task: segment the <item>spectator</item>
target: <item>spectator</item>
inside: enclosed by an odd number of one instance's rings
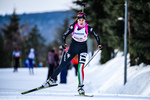
[[[30,60],[26,59],[24,61],[24,68],[27,68],[29,65],[29,61]]]
[[[15,48],[15,51],[14,49],[13,54],[15,62],[14,68],[14,72],[17,72],[18,70],[19,64],[19,60],[21,55],[21,51],[17,48]]]
[[[70,62],[61,72],[60,75],[60,83],[62,83],[66,84],[67,82],[67,72],[71,64]],[[60,45],[59,49],[59,53],[60,57],[59,55],[60,59],[59,57],[60,60],[61,58],[63,55],[62,56],[63,50],[63,49]],[[65,52],[70,48],[66,48],[64,51]]]
[[[59,65],[59,60],[60,62],[59,57],[59,55],[57,49],[54,49],[54,55],[55,53],[54,58],[55,66],[54,71]],[[57,77],[55,77],[54,81],[55,79],[55,83],[57,81]]]
[[[34,59],[36,55],[37,57],[37,54],[34,50],[34,48],[31,48],[29,53],[27,53],[29,61],[29,66],[28,64],[29,70],[30,75],[31,74],[35,74],[34,73],[33,69],[35,61],[34,63]]]
[[[55,66],[54,57],[55,55],[54,50],[51,50],[48,54],[48,74],[47,78],[48,80],[51,76],[54,70]]]

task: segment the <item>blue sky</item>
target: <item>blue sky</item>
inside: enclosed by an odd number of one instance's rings
[[[72,2],[77,0],[0,0],[0,15],[11,14],[13,13],[14,8],[16,9],[16,13],[18,14],[27,13],[44,12],[57,11],[64,10],[68,10],[72,7],[75,8],[79,7],[78,8],[80,7],[75,5],[77,4],[73,4]]]

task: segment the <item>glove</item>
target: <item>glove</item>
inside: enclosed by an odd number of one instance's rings
[[[103,48],[103,46],[102,45],[98,45],[98,47],[101,51]]]
[[[61,48],[66,49],[67,45],[66,43],[61,46],[63,47]]]

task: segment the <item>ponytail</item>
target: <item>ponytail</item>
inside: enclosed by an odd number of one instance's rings
[[[76,24],[77,22],[77,17],[71,25],[69,25],[69,27]]]

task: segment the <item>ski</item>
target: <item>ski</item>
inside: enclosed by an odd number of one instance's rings
[[[87,97],[93,97],[95,95],[74,95],[76,96]]]
[[[57,84],[53,84],[55,85],[51,85],[47,87],[41,86],[27,91],[21,93],[21,94],[25,94],[39,90],[40,90],[51,87],[59,85]]]

